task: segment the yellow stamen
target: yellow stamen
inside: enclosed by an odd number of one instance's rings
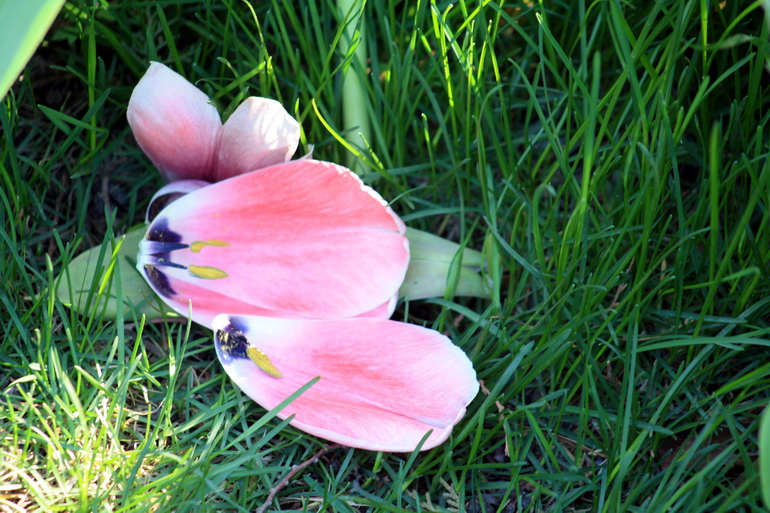
[[[262,351],[252,346],[249,346],[246,351],[247,355],[258,367],[269,375],[276,378],[281,378],[282,376],[281,372],[273,365],[266,354]]]
[[[208,246],[219,247],[228,247],[229,243],[223,241],[217,240],[212,240],[208,241],[196,241],[190,244],[190,249],[193,253],[197,253],[201,251],[204,247]]]
[[[218,268],[205,266],[189,265],[188,268],[188,273],[193,276],[204,279],[220,279],[225,278],[229,276],[226,272]]]

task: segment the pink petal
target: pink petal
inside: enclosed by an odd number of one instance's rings
[[[414,325],[378,319],[352,319],[325,321],[304,321],[220,315],[213,322],[218,355],[227,373],[246,394],[267,409],[272,409],[316,376],[321,379],[277,415],[283,419],[295,414],[292,425],[316,436],[354,447],[372,450],[403,452],[413,451],[426,433],[433,431],[421,449],[429,449],[445,441],[478,391],[475,373],[467,356],[447,338],[435,331]],[[282,376],[273,377],[256,365],[246,354],[248,346],[257,347]]]
[[[216,181],[239,175],[257,169],[267,167],[287,161],[293,156],[299,143],[300,129],[298,122],[275,100],[258,97],[249,97],[233,113],[224,125],[217,155]]]
[[[403,236],[402,224],[376,193],[366,186],[348,169],[329,163],[302,159],[256,171],[205,187],[178,199],[161,212],[151,226],[138,259],[138,268],[169,305],[186,315],[188,301],[192,300],[194,320],[199,308],[218,307],[202,291],[209,291],[252,306],[251,310],[218,308],[235,314],[253,314],[315,318],[334,318],[355,316],[388,302],[396,293],[404,277],[408,263],[408,240]]]
[[[188,178],[210,180],[221,122],[216,108],[210,104],[207,96],[184,78],[164,65],[153,61],[148,70],[134,89],[128,104],[127,118],[138,143],[167,181]]]

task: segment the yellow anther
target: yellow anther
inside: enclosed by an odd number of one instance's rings
[[[252,346],[249,346],[246,351],[248,356],[258,367],[269,375],[276,378],[281,378],[282,376],[281,372],[274,366],[266,354],[262,351]]]
[[[228,274],[224,271],[218,268],[205,266],[189,265],[188,268],[188,273],[193,276],[204,279],[220,279],[228,277]]]
[[[208,241],[196,241],[190,244],[190,249],[193,253],[197,253],[201,251],[204,247],[208,246],[219,247],[228,247],[229,243],[223,241],[217,240],[212,240]]]

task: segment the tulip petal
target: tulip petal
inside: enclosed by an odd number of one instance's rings
[[[208,97],[184,78],[163,64],[153,62],[132,93],[127,110],[127,118],[138,143],[167,181],[182,179],[201,179],[211,181],[210,171],[214,162],[221,124],[219,115],[215,107],[209,103]]]
[[[218,310],[238,314],[263,314],[268,310],[281,317],[330,318],[351,317],[374,309],[391,300],[403,280],[408,263],[408,241],[403,234],[403,225],[379,196],[349,170],[330,163],[302,159],[255,171],[213,184],[186,195],[172,203],[157,216],[141,245],[138,266],[153,287],[171,307],[186,316],[188,301],[192,301],[194,321],[198,322],[197,309],[204,304],[216,309],[217,304],[199,292],[208,291],[254,306],[254,310]]]
[[[241,390],[265,408],[272,409],[315,377],[320,376],[319,380],[278,414],[281,419],[294,415],[291,425],[317,436],[357,448],[382,451],[412,452],[426,433],[433,430],[421,449],[429,449],[445,441],[479,389],[471,362],[464,353],[447,338],[434,330],[388,320],[363,318],[323,321],[272,319],[248,316],[237,317],[220,315],[213,322],[216,349],[225,370]]]
[[[257,169],[267,167],[287,161],[293,156],[299,143],[300,129],[298,122],[287,112],[279,102],[268,98],[250,97],[243,102],[233,113],[224,125],[217,155],[216,182]]]
[[[148,205],[145,220],[146,223],[155,218],[162,208],[171,202],[187,194],[211,184],[202,180],[176,180],[161,187],[151,198]],[[162,201],[158,201],[162,198]]]

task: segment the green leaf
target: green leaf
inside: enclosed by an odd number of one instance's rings
[[[82,314],[90,314],[95,311],[103,313],[105,319],[116,319],[120,306],[124,316],[135,312],[137,316],[145,315],[149,320],[168,315],[178,315],[164,305],[134,266],[140,242],[146,231],[146,226],[140,226],[121,237],[108,243],[104,249],[102,244],[92,248],[74,258],[62,273],[57,290],[57,297],[64,304]],[[116,280],[119,276],[123,297],[116,297],[117,285]],[[119,268],[119,273],[114,273],[116,264]]]
[[[64,3],[64,0],[0,0],[0,19],[5,20],[3,28],[0,32],[0,94],[0,100],[4,97],[39,45]]]
[[[432,297],[444,297],[451,284],[457,279],[454,294],[460,296],[489,297],[489,293],[480,272],[484,259],[481,253],[472,249],[464,248],[457,244],[432,234],[408,227],[406,235],[410,243],[410,261],[404,282],[399,291],[399,296],[410,299],[422,299]],[[460,261],[455,259],[462,253]],[[452,273],[460,273],[458,277]],[[459,271],[456,267],[459,261]]]

